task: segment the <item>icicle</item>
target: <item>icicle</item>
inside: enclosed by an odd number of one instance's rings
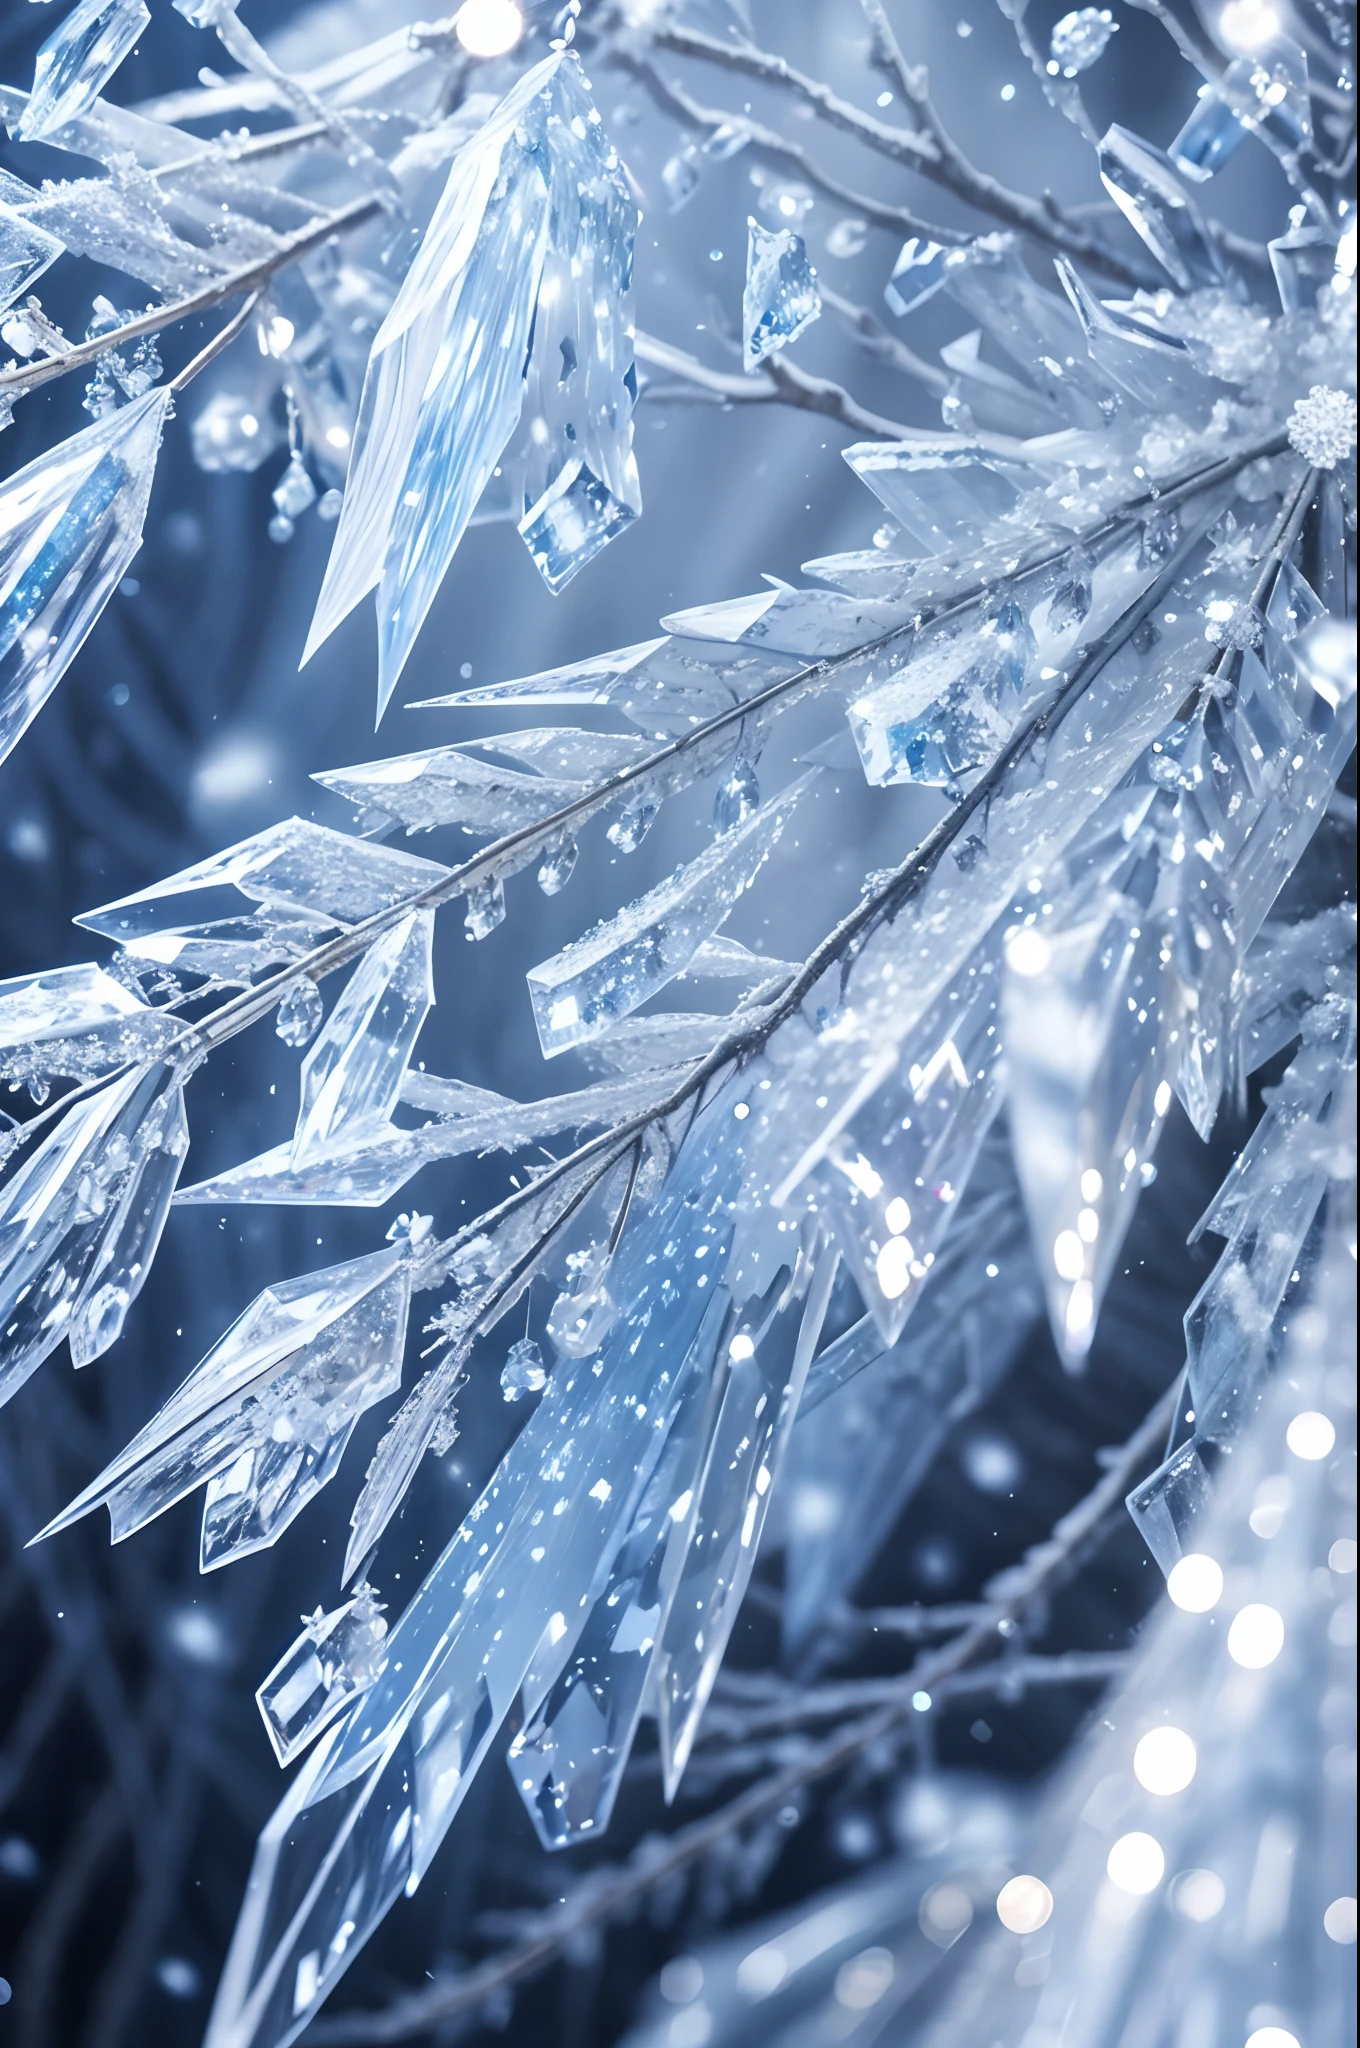
[[[522,412],[526,368],[545,437],[522,460],[526,506],[521,532],[551,587],[557,588],[640,509],[631,444],[631,332],[626,299],[635,210],[573,58],[556,52],[526,74],[454,162],[448,186],[370,355],[343,507],[304,662],[367,591],[377,586],[380,635],[379,711],[385,708],[440,581]],[[571,339],[579,374],[564,379],[563,338]],[[595,315],[597,296],[609,307],[607,319]]]
[[[163,427],[173,400],[164,387],[152,391],[37,458],[0,488],[0,760],[9,753],[69,666],[137,552]]]
[[[124,1451],[42,1533],[48,1536],[102,1504],[108,1505],[114,1541],[122,1540],[206,1482],[201,1569],[208,1570],[273,1543],[312,1497],[333,1477],[358,1417],[399,1385],[410,1292],[410,1263],[404,1243],[387,1250],[265,1289]]]
[[[375,1682],[383,1662],[387,1625],[382,1619],[383,1607],[366,1581],[359,1582],[351,1599],[327,1614],[319,1606],[311,1617],[305,1617],[302,1633],[257,1689],[256,1700],[280,1766],[288,1767],[333,1720]]]
[[[90,109],[119,65],[133,48],[152,17],[144,0],[79,0],[37,52],[33,90],[16,131],[24,141],[40,140],[58,131]]]
[[[657,1639],[654,1682],[664,1786],[668,1801],[673,1801],[753,1568],[773,1485],[778,1475],[827,1308],[839,1256],[834,1248],[821,1246],[805,1300],[772,1317],[764,1303],[750,1304],[727,1331],[723,1391],[696,1484],[692,1518],[671,1605]]]
[[[159,1062],[133,1071],[71,1105],[48,1137],[19,1164],[0,1193],[0,1326],[5,1356],[0,1373],[0,1402],[7,1400],[68,1335],[75,1364],[87,1364],[114,1343],[153,1261],[188,1141],[181,1098],[185,1071]]]
[[[627,1015],[690,965],[701,943],[721,925],[768,858],[812,778],[806,775],[672,876],[592,932],[528,973],[529,988],[542,1049],[546,1057],[607,1033],[613,1021]]]

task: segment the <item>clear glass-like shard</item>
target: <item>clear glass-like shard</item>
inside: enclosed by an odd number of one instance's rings
[[[350,1599],[330,1613],[318,1608],[304,1622],[302,1632],[260,1685],[255,1697],[280,1766],[288,1767],[331,1722],[377,1679],[385,1655],[386,1623],[382,1618],[383,1606],[366,1580],[359,1583]]]
[[[161,1056],[186,1029],[182,1020],[147,1005],[127,984],[92,962],[0,983],[0,1075],[12,1082],[41,1086],[54,1077],[88,1081],[132,1062]]]
[[[507,1762],[544,1847],[559,1848],[607,1826],[634,1737],[649,1698],[657,1640],[668,1615],[694,1522],[696,1483],[713,1428],[723,1377],[713,1372],[713,1348],[722,1335],[726,1303],[721,1293],[712,1303],[695,1345],[698,1359],[650,1483],[565,1666],[537,1703],[526,1698],[527,1719],[511,1744]]]
[[[573,57],[554,53],[526,74],[455,160],[442,198],[399,293],[374,342],[365,379],[344,506],[304,660],[367,591],[378,586],[381,709],[385,706],[458,543],[521,415],[529,375],[531,416],[525,454],[510,459],[523,484],[529,543],[556,588],[640,508],[631,446],[632,358],[628,295],[635,208]]]
[[[409,915],[370,947],[301,1066],[301,1105],[289,1160],[295,1172],[344,1141],[384,1128],[397,1101],[413,1047],[434,1000],[432,977],[433,910]]]
[[[7,1400],[68,1334],[78,1364],[94,1359],[114,1341],[151,1265],[187,1144],[182,1105],[183,1074],[159,1062],[122,1076],[71,1106],[45,1141],[23,1157],[0,1192],[0,1331],[3,1337],[0,1402]]]
[[[76,922],[116,941],[133,956],[175,969],[233,980],[246,980],[268,965],[296,958],[337,925],[351,925],[416,895],[449,874],[440,864],[293,817],[133,895],[83,914]]]
[[[914,236],[903,243],[884,291],[884,297],[891,310],[901,318],[912,311],[939,290],[945,280],[944,264],[949,248],[926,238]]]
[[[26,219],[7,205],[0,203],[0,312],[11,306],[64,251],[63,243],[45,229]]]
[[[0,488],[0,759],[7,755],[65,672],[137,552],[170,393],[164,388],[149,392],[35,459]]]
[[[959,794],[973,772],[984,766],[1006,742],[1019,710],[1018,696],[1033,662],[1035,638],[1019,606],[1009,602],[977,631],[954,642],[930,647],[891,681],[874,687],[849,705],[847,715],[867,781],[877,786],[911,781]]]
[[[821,297],[802,237],[789,228],[767,229],[752,217],[748,217],[748,250],[743,302],[743,363],[747,373],[754,373],[765,358],[795,340],[821,314]]]
[[[88,111],[122,61],[132,49],[151,19],[145,0],[79,0],[40,47],[36,57],[34,85],[17,132],[22,140],[42,139]]]
[[[1184,290],[1219,287],[1229,282],[1220,257],[1199,213],[1179,182],[1168,156],[1127,129],[1113,125],[1102,138],[1099,157],[1101,180],[1115,203],[1179,287]]]
[[[55,1533],[102,1503],[108,1505],[114,1541],[120,1541],[207,1481],[202,1557],[205,1570],[271,1543],[334,1472],[359,1415],[399,1385],[410,1290],[410,1269],[404,1245],[265,1289],[117,1459],[42,1533]]]
[[[670,1606],[657,1636],[654,1683],[664,1787],[669,1801],[674,1798],[753,1569],[773,1485],[778,1476],[830,1295],[839,1254],[823,1245],[804,1299],[771,1315],[765,1302],[750,1304],[729,1329],[721,1399],[696,1482],[691,1524]]]
[[[1028,463],[952,436],[946,439],[917,436],[906,442],[857,443],[843,451],[845,461],[928,555],[975,537],[1014,512],[1023,494],[1047,484],[1047,474]]]
[[[1277,37],[1261,49],[1241,55],[1228,66],[1215,90],[1234,108],[1246,128],[1262,135],[1292,157],[1313,141],[1307,58],[1301,45],[1285,37]]]
[[[902,1046],[881,1047],[869,1038],[861,1049],[862,1078],[841,1106],[834,1128],[819,1141],[820,1161],[814,1169],[818,1206],[823,1204],[850,1271],[886,1346],[895,1343],[923,1290],[1004,1092],[1000,1020],[1001,976],[994,948],[983,949]],[[801,1163],[785,1185],[791,1188],[801,1177]],[[847,1067],[838,1059],[842,1088]]]
[[[366,811],[386,813],[414,832],[454,823],[469,832],[499,836],[539,822],[584,794],[588,785],[519,771],[486,761],[456,747],[446,747],[317,774],[312,777]]]
[[[1090,68],[1100,59],[1118,26],[1110,10],[1085,7],[1063,15],[1054,26],[1050,40],[1050,57],[1066,77],[1071,78]]]
[[[542,1401],[389,1636],[386,1666],[371,1690],[307,1765],[262,1836],[254,1873],[208,2026],[209,2048],[281,2048],[296,2037],[396,1897],[422,1878],[530,1667],[545,1686],[564,1665],[650,1478],[686,1384],[686,1368],[730,1235],[740,1164],[729,1100],[721,1098],[682,1155],[676,1176],[647,1217],[624,1235],[611,1276],[622,1313],[597,1359],[555,1371]]]
[[[1308,1011],[1327,994],[1355,987],[1356,911],[1352,903],[1341,903],[1311,918],[1265,925],[1247,957],[1237,998],[1239,1012],[1236,1072],[1243,1076],[1253,1073],[1294,1040]]]
[[[848,1596],[876,1557],[950,1430],[1000,1383],[1043,1310],[1043,1296],[1031,1252],[1024,1212],[1003,1135],[990,1141],[935,1260],[911,1320],[894,1345],[885,1347],[872,1316],[863,1318],[814,1361],[791,1440],[782,1488],[787,1532],[783,1633],[788,1650],[798,1651],[827,1610]]]
[[[1248,130],[1232,105],[1209,85],[1201,87],[1195,106],[1169,148],[1169,159],[1178,171],[1197,182],[1208,182],[1247,138]]]
[[[689,966],[701,944],[717,930],[771,853],[811,779],[805,776],[658,886],[551,959],[530,970],[527,978],[541,1046],[546,1057],[608,1032],[614,1020],[627,1016]]]
[[[1309,223],[1304,207],[1291,210],[1291,225],[1286,233],[1268,242],[1267,247],[1282,306],[1286,313],[1311,313],[1316,311],[1319,292],[1330,286],[1336,273],[1338,238],[1330,229]]]
[[[1056,265],[1059,277],[1083,325],[1093,361],[1128,395],[1153,412],[1175,407],[1183,417],[1205,416],[1216,386],[1193,364],[1183,339],[1138,317],[1137,300],[1123,305],[1099,300],[1064,257]]]
[[[1075,314],[1063,298],[1039,285],[1026,267],[1015,235],[997,233],[981,236],[949,252],[945,260],[945,289],[987,335],[997,342],[1035,386],[1039,395],[1055,405],[1064,425],[1104,429],[1109,408],[1111,387],[1091,361]]]

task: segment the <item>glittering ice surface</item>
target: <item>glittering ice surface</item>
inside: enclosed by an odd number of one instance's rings
[[[365,1580],[342,1606],[328,1613],[318,1607],[312,1616],[305,1618],[301,1634],[256,1690],[257,1703],[280,1765],[287,1767],[344,1710],[375,1681],[384,1658],[387,1625],[382,1618],[383,1606]]]
[[[1119,27],[1110,10],[1086,7],[1064,14],[1053,27],[1050,42],[1050,56],[1066,77],[1072,77],[1090,68],[1102,55]]]

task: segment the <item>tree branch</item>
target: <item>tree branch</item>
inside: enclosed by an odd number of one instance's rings
[[[667,372],[700,395],[733,404],[778,403],[830,417],[857,435],[879,440],[904,440],[912,430],[902,424],[875,414],[862,407],[841,386],[799,370],[776,355],[768,358],[756,374],[732,373],[709,368],[689,353],[640,331],[634,339],[637,359]],[[682,395],[652,386],[652,397]]]
[[[341,2014],[313,2023],[311,2039],[316,2048],[355,2048],[407,2040],[455,2017],[477,2010],[493,1995],[505,1991],[550,1966],[575,1939],[636,1908],[640,1897],[693,1868],[736,1832],[767,1820],[812,1784],[843,1769],[876,1744],[899,1735],[916,1715],[906,1688],[708,1816],[661,1841],[645,1840],[623,1866],[586,1877],[562,1903],[543,1912],[521,1943],[454,1978],[405,1995],[380,2012]],[[1173,1387],[1160,1399],[1089,1494],[1058,1523],[1049,1542],[1036,1547],[1007,1578],[1006,1588],[975,1624],[918,1664],[911,1690],[937,1692],[994,1645],[1002,1622],[1013,1621],[1084,1551],[1134,1483],[1158,1456],[1179,1387]]]
[[[941,126],[921,73],[912,102],[922,126],[914,130],[890,125],[866,113],[776,55],[747,45],[723,43],[692,31],[665,28],[652,34],[653,44],[673,54],[705,61],[791,92],[820,117],[883,156],[954,192],[972,207],[1132,288],[1161,285],[1163,276],[1136,260],[1123,257],[1099,236],[1057,208],[1009,188],[971,163]]]

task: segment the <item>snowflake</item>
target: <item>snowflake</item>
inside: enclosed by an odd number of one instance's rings
[[[1357,401],[1344,392],[1320,384],[1312,386],[1307,398],[1296,401],[1287,429],[1290,445],[1314,467],[1332,469],[1351,452],[1357,440]]]

